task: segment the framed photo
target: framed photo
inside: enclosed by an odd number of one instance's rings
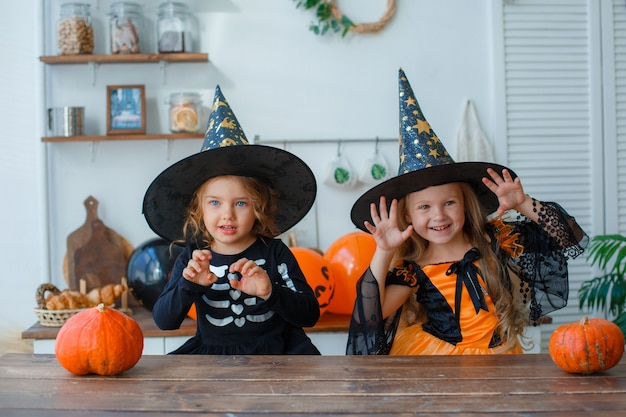
[[[107,135],[142,134],[146,134],[145,103],[145,85],[119,85],[117,86],[107,86]]]

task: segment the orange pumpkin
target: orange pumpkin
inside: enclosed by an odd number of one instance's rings
[[[549,341],[549,354],[555,364],[565,371],[572,373],[591,373],[608,369],[614,366],[621,360],[624,350],[625,339],[621,330],[616,324],[604,319],[583,317],[580,321],[559,326],[552,334]]]
[[[84,310],[71,317],[61,328],[58,333],[55,344],[55,352],[58,362],[68,371],[77,375],[95,374],[112,376],[121,373],[134,367],[141,357],[144,343],[142,330],[134,319],[119,311],[100,304],[96,307]]]
[[[367,269],[369,265],[376,248],[376,244],[372,235],[368,233],[360,231],[355,231],[347,234],[338,238],[330,245],[324,253],[323,257],[327,262],[335,280],[335,295],[328,309],[328,312],[338,314],[351,314],[353,309],[356,298],[356,284],[358,280]]]
[[[192,304],[187,314],[188,317],[194,320],[197,320],[197,313],[196,309],[195,304]]]
[[[335,293],[335,281],[326,261],[321,254],[312,249],[301,247],[290,247],[291,252],[293,253],[303,273],[308,284],[310,285],[314,292],[320,307],[320,314],[323,314],[329,307]]]

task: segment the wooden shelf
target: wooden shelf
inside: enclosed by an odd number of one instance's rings
[[[153,140],[164,139],[168,140],[173,139],[179,140],[180,139],[196,139],[205,137],[203,133],[197,133],[193,134],[189,133],[181,133],[177,134],[149,134],[115,135],[109,135],[101,136],[97,135],[85,136],[71,136],[67,137],[65,136],[43,137],[41,142],[83,142],[106,141],[120,141],[143,140]]]
[[[208,62],[208,54],[204,53],[169,53],[165,54],[127,54],[105,55],[95,55],[91,54],[77,55],[40,56],[40,61],[46,64],[52,65],[73,64],[86,64],[90,63],[107,64],[132,63],[156,63],[163,62],[174,63],[197,62]]]

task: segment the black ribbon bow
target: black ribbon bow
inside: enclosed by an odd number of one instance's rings
[[[462,287],[464,284],[467,289],[477,314],[480,310],[489,311],[483,294],[484,289],[481,286],[478,277],[480,270],[473,262],[480,258],[480,252],[475,247],[466,253],[462,260],[451,265],[450,268],[446,271],[446,275],[457,274],[455,300],[455,312],[457,323],[460,318]]]

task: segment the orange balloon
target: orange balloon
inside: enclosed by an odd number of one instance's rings
[[[325,252],[323,256],[329,264],[330,269],[335,279],[335,295],[328,309],[329,312],[339,314],[351,314],[353,309],[356,298],[356,284],[358,280],[367,269],[369,265],[376,248],[375,240],[371,234],[360,231],[355,231],[347,234],[339,238],[331,244]]]
[[[189,310],[187,314],[187,316],[193,319],[193,320],[197,320],[197,315],[196,311],[195,304],[192,304],[190,309]]]
[[[320,314],[322,314],[327,310],[333,299],[335,292],[335,280],[326,262],[321,254],[311,249],[300,247],[291,247],[290,250],[294,255],[304,275],[307,282],[313,290],[320,306]]]

